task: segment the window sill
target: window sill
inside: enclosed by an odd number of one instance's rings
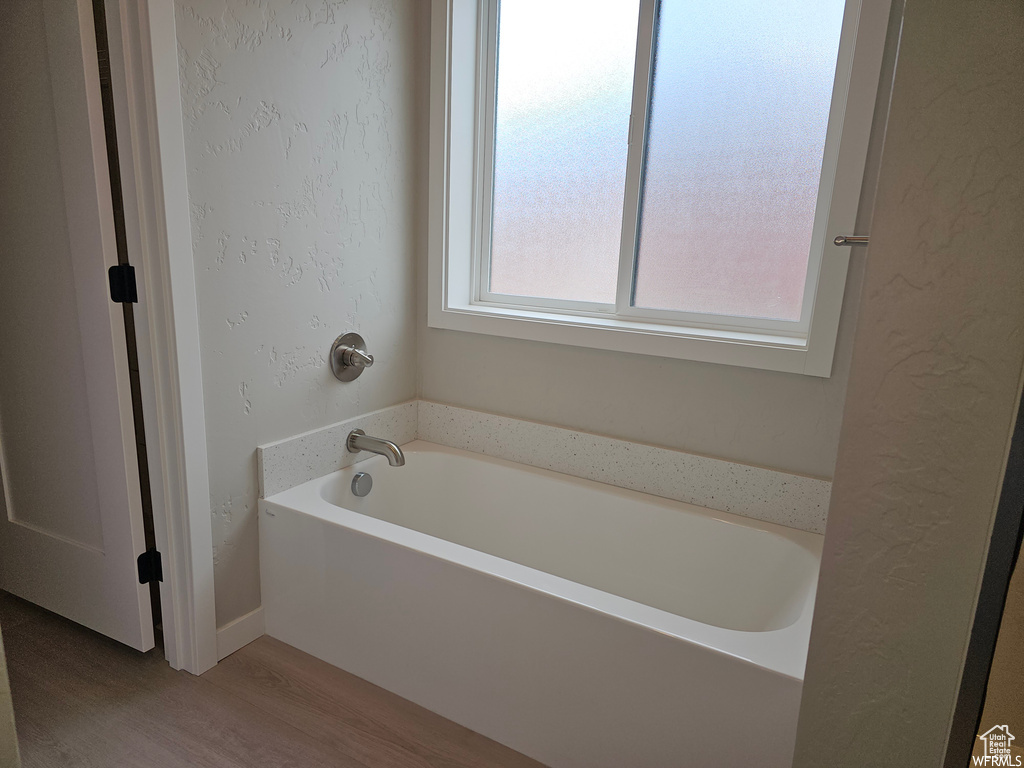
[[[826,377],[830,376],[832,356],[814,355],[805,337],[791,337],[707,328],[685,327],[617,318],[568,315],[525,309],[474,304],[465,306],[431,307],[427,325],[436,328],[629,353],[730,365]]]

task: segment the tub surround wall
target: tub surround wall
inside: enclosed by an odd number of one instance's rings
[[[424,440],[625,488],[817,533],[824,531],[831,484],[826,481],[629,441],[420,400],[417,435]]]
[[[366,458],[367,454],[351,454],[344,448],[345,437],[355,427],[402,444],[416,438],[591,480],[816,533],[823,532],[831,485],[826,481],[583,432],[420,400],[389,408],[258,448],[262,498],[272,495]]]
[[[348,452],[346,445],[348,434],[354,429],[361,429],[370,435],[387,439],[401,445],[417,439],[417,401],[410,401],[340,422],[336,424],[259,447],[257,453],[260,497],[265,498],[315,478],[320,477],[367,458],[369,454]]]
[[[426,4],[413,0],[351,0],[345,3],[271,3],[246,0],[176,0],[176,20],[194,256],[198,295],[211,494],[218,625],[223,627],[260,606],[255,445],[408,400],[416,395],[415,294],[419,134],[426,122],[417,91],[425,58]],[[332,377],[326,357],[333,338],[348,329],[361,332],[377,362],[358,380],[343,386]]]

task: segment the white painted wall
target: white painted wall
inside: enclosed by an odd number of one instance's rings
[[[1024,352],[1024,155],[1021,138],[1024,121],[1024,6],[1017,0],[907,0],[872,236],[827,530],[805,682],[795,767],[941,766],[1019,395]]]
[[[427,4],[414,0],[357,0],[315,3],[240,0],[178,0],[176,17],[195,266],[198,292],[214,537],[218,625],[222,625],[260,606],[255,446],[409,399],[415,395],[415,291],[420,135],[427,125],[417,90],[426,60]],[[350,328],[362,332],[377,362],[357,382],[337,383],[325,361],[332,339]]]
[[[424,399],[567,427],[573,429],[826,479],[832,476],[848,370],[855,306],[844,304],[833,376],[829,380],[806,376],[509,339],[426,327],[425,310],[421,315],[421,347],[420,394]],[[860,264],[852,264],[846,293],[856,295]]]

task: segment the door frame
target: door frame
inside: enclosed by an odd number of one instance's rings
[[[160,586],[165,656],[172,667],[199,675],[218,662],[214,590],[213,546],[197,298],[193,257],[173,0],[106,0],[106,16],[123,190],[128,247],[138,276],[139,302],[135,316],[142,401],[157,547],[161,551],[164,579]]]
[[[961,768],[971,763],[971,756],[978,737],[996,645],[1011,581],[1020,550],[1024,525],[1024,397],[1024,376],[1018,388],[1018,404],[1008,451],[1003,468],[1003,477],[975,608],[973,622],[962,668],[959,689],[947,739],[944,768]]]

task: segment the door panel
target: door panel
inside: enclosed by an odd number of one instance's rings
[[[89,0],[3,0],[0,4],[0,27],[6,34],[0,50],[0,222],[0,498],[0,587],[139,649],[154,646],[148,589],[137,583],[135,557],[145,549],[122,309],[108,299],[106,270],[116,259],[91,6]]]
[[[18,17],[4,22],[3,29],[19,31],[3,43],[2,64],[3,101],[13,109],[2,120],[7,146],[2,149],[3,206],[0,212],[3,254],[0,318],[3,367],[0,371],[0,421],[4,443],[9,446],[2,461],[9,518],[101,550],[102,540],[83,359],[64,198],[42,4],[18,1],[3,10]],[[62,476],[63,482],[40,482],[45,477]],[[58,386],[39,386],[40,382],[55,382]],[[74,506],[76,515],[63,514]]]

